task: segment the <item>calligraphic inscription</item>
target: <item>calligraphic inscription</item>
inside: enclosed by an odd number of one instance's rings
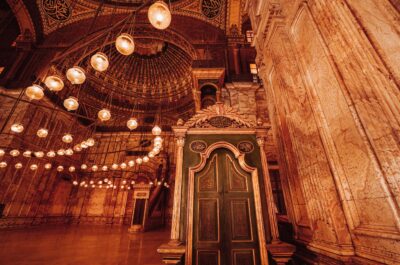
[[[231,119],[224,116],[217,116],[209,119],[209,124],[213,126],[213,127],[220,128],[227,128],[231,126],[232,126],[232,121]]]
[[[241,152],[245,153],[249,153],[253,152],[254,148],[254,147],[253,143],[252,143],[248,141],[243,141],[238,144],[238,148]]]
[[[70,3],[66,0],[42,0],[42,7],[47,16],[48,16],[53,19],[59,21],[64,21],[70,18],[72,12],[71,9]]]
[[[203,15],[210,19],[212,19],[218,16],[221,10],[223,0],[203,0],[201,6]]]
[[[203,141],[193,141],[192,143],[191,141],[190,147],[191,151],[198,153],[202,152],[207,148],[207,144]]]

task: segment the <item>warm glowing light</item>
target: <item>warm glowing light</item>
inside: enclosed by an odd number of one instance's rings
[[[85,149],[89,147],[88,146],[86,142],[84,141],[80,144],[81,148]]]
[[[102,167],[102,171],[108,171],[108,165],[107,167],[106,165]]]
[[[34,152],[34,154],[37,158],[41,158],[44,157],[44,152],[40,151],[36,151],[38,152]]]
[[[31,170],[34,171],[38,169],[38,165],[36,164],[32,164],[30,167]]]
[[[135,163],[133,160],[130,160],[128,163],[129,166],[132,167],[136,164]]]
[[[56,155],[55,151],[51,150],[48,152],[47,153],[47,157],[52,158],[56,156]]]
[[[22,163],[16,163],[15,166],[16,169],[21,169],[23,167]]]
[[[142,158],[138,158],[137,157],[136,162],[138,165],[142,164],[143,161]]]
[[[131,184],[134,185],[135,183],[135,181],[131,181]]]
[[[7,163],[3,161],[1,162],[0,163],[0,168],[4,168],[7,167]]]
[[[64,167],[62,166],[58,166],[57,169],[58,172],[62,172],[64,169]]]
[[[85,70],[78,66],[75,66],[67,70],[66,75],[68,80],[73,84],[80,84],[84,83],[86,79]]]
[[[61,156],[65,155],[65,150],[64,149],[60,149],[57,151],[57,155]]]
[[[89,167],[85,164],[82,164],[81,167],[82,170],[85,170]]]
[[[144,156],[143,158],[143,162],[147,163],[148,161],[149,163],[149,157],[148,156]]]
[[[163,140],[162,139],[160,136],[158,136],[154,138],[154,145],[157,146],[161,146]]]
[[[88,183],[90,184],[94,184],[94,181],[92,180]]]
[[[36,134],[37,134],[38,137],[42,138],[46,138],[48,135],[48,130],[44,128],[42,128],[38,130]]]
[[[115,45],[117,50],[123,55],[127,55],[126,56],[130,55],[134,52],[135,48],[135,46],[133,38],[130,34],[124,33],[123,33],[117,37]]]
[[[120,165],[121,169],[126,169],[127,165],[126,163],[121,163]]]
[[[73,181],[73,185],[76,186],[78,185],[78,181]]]
[[[11,131],[15,133],[19,133],[23,132],[24,128],[24,126],[23,125],[19,123],[16,123],[11,126]]]
[[[69,168],[69,172],[72,172],[70,173],[75,172],[76,168],[74,166],[70,166]]]
[[[98,112],[98,117],[100,120],[104,122],[105,121],[106,121],[110,120],[111,116],[111,114],[109,110],[107,109],[103,109]]]
[[[43,88],[41,86],[37,85],[33,85],[31,86],[30,86],[26,89],[25,94],[30,100],[39,100],[43,98],[44,96]]]
[[[95,140],[92,138],[88,138],[85,142],[87,146],[92,147],[95,145]]]
[[[148,153],[148,157],[150,158],[154,158],[155,157],[155,153],[152,151]]]
[[[99,52],[92,56],[90,62],[92,67],[96,70],[100,72],[106,71],[109,66],[109,63],[107,55],[103,53]]]
[[[20,155],[20,152],[18,150],[14,149],[15,150],[11,150],[10,153],[11,156],[16,157]]]
[[[98,170],[98,166],[97,165],[93,165],[92,167],[92,171],[94,171],[94,172]]]
[[[74,152],[73,151],[70,147],[69,149],[65,150],[65,154],[68,156],[72,156]]]
[[[0,149],[0,157],[5,155],[5,153],[4,149]]]
[[[172,18],[171,13],[166,3],[162,1],[157,1],[150,6],[148,10],[148,18],[151,24],[156,28],[162,30],[166,29],[170,24]]]
[[[152,134],[156,136],[159,136],[160,135],[162,131],[160,127],[157,125],[155,125],[152,130]]]
[[[119,164],[114,163],[112,166],[113,171],[114,170],[117,170],[119,166],[117,165]]]
[[[64,87],[64,83],[61,77],[57,75],[54,75],[46,77],[45,81],[45,85],[50,89],[48,90],[55,91],[61,91]]]
[[[32,152],[28,150],[24,152],[23,155],[25,157],[31,157],[32,153]]]
[[[73,140],[73,138],[71,134],[66,134],[62,137],[62,141],[65,143],[71,143]]]
[[[77,98],[73,97],[67,97],[69,98],[65,99],[63,104],[65,108],[69,111],[73,111],[78,109],[79,105]]]
[[[133,130],[137,128],[138,127],[138,123],[136,119],[134,118],[132,118],[128,120],[127,123],[127,127],[131,130]]]
[[[74,151],[78,152],[82,151],[82,147],[78,144],[79,145],[75,145],[73,148]]]
[[[52,168],[52,164],[48,163],[46,163],[44,167],[46,167],[44,168],[48,170]]]

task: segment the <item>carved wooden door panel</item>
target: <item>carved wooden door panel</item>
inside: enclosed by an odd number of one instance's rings
[[[240,166],[232,153],[225,149],[217,149],[212,153],[203,170],[195,175],[194,216],[193,251],[193,264],[200,265],[256,265],[260,264],[259,250],[255,213],[253,189],[251,175],[240,168]]]

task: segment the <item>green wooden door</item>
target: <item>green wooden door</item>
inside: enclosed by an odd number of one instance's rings
[[[259,249],[254,202],[253,188],[251,175],[242,169],[234,156],[229,150],[220,148],[214,151],[210,156],[204,169],[195,175],[194,213],[193,254],[193,264],[200,265],[260,265]]]

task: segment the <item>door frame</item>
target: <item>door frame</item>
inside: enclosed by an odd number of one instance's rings
[[[194,182],[195,174],[203,170],[212,152],[218,148],[222,148],[230,150],[238,161],[241,168],[245,171],[251,174],[252,178],[256,217],[258,237],[259,241],[261,265],[268,265],[268,257],[263,216],[262,211],[261,197],[260,193],[259,176],[257,168],[252,167],[246,164],[245,159],[245,155],[238,150],[234,145],[224,141],[219,141],[211,145],[199,155],[201,159],[198,165],[189,168],[188,196],[187,235],[187,239],[185,263],[187,265],[192,265],[193,257],[193,231],[194,203]]]

